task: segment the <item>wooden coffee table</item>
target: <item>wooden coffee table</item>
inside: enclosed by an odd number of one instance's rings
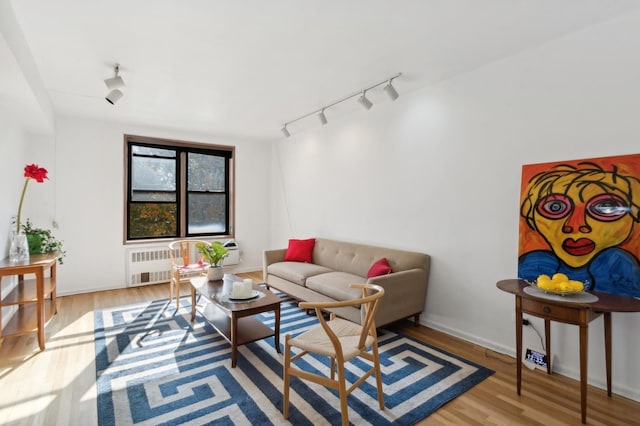
[[[247,300],[231,300],[230,296],[232,292],[233,283],[243,280],[235,275],[225,274],[223,280],[209,281],[206,276],[193,278],[190,280],[192,309],[190,321],[194,321],[197,309],[219,334],[225,338],[232,345],[232,368],[236,367],[238,346],[273,336],[274,337],[276,352],[281,353],[279,340],[280,328],[280,307],[281,299],[266,289],[254,283],[253,290],[258,293],[258,297]],[[275,317],[275,325],[273,330],[252,316],[257,314],[273,310]],[[201,306],[195,305],[198,294],[208,302]]]

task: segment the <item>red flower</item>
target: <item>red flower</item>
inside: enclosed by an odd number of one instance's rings
[[[37,164],[32,164],[30,165],[26,165],[24,169],[24,177],[26,178],[22,192],[19,204],[17,218],[16,229],[16,233],[20,233],[21,223],[21,211],[27,187],[30,179],[34,179],[39,183],[43,183],[44,179],[48,179],[47,175],[48,171],[44,168],[40,168]]]
[[[34,179],[39,183],[43,183],[44,179],[48,179],[47,175],[48,171],[44,168],[40,168],[37,164],[33,164],[29,165],[26,165],[24,169],[24,177]]]

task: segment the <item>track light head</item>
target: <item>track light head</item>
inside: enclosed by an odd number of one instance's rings
[[[115,90],[110,91],[108,95],[105,98],[109,103],[113,105],[114,104],[120,99],[123,97],[123,93],[119,90],[117,89],[113,89]]]
[[[322,125],[326,125],[328,121],[327,120],[326,116],[324,112],[324,108],[318,113],[318,117]]]
[[[396,90],[392,85],[392,80],[388,80],[390,81],[385,85],[384,90],[385,92],[389,97],[392,101],[397,99],[399,96],[398,92]]]
[[[287,127],[286,123],[281,129],[281,132],[285,135],[283,136],[287,137],[287,138],[291,136],[291,135],[287,128]]]
[[[124,82],[122,78],[118,76],[118,77],[109,78],[104,80],[104,81],[106,85],[109,90],[113,90],[121,88],[125,86]]]
[[[118,75],[119,73],[119,64],[116,63],[114,66],[114,72],[115,76],[104,80],[105,84],[109,90],[112,90],[119,89],[125,86],[125,84],[122,78]]]
[[[366,91],[367,90],[363,91],[361,96],[358,99],[358,101],[365,109],[370,110],[373,105],[371,101],[366,98]]]

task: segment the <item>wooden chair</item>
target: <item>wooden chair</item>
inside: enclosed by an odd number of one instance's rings
[[[283,379],[284,383],[283,414],[286,420],[289,415],[289,398],[290,376],[296,376],[320,384],[338,391],[340,398],[340,407],[343,425],[349,425],[347,398],[350,393],[364,382],[372,374],[376,375],[378,398],[380,409],[384,410],[384,400],[378,350],[377,336],[374,318],[384,292],[382,287],[370,284],[351,284],[351,288],[362,288],[362,298],[337,302],[300,302],[299,307],[305,309],[315,309],[320,325],[292,338],[288,333],[285,337],[285,350]],[[296,368],[292,363],[310,352],[330,357],[330,376],[313,374]],[[345,372],[345,362],[360,356],[372,363],[371,369],[366,372],[350,387],[346,389]],[[332,313],[328,321],[324,319],[323,310],[346,306],[359,306],[364,310],[362,325],[339,318]],[[292,357],[291,348],[297,348],[303,350]],[[338,375],[336,380],[335,375],[336,368]]]
[[[176,309],[179,309],[180,291],[180,285],[189,281],[189,279],[201,275],[210,264],[203,262],[203,258],[196,247],[196,243],[203,243],[210,246],[209,242],[201,240],[179,240],[169,243],[169,254],[171,262],[170,281],[170,291],[169,304],[173,301],[175,290],[176,296]]]

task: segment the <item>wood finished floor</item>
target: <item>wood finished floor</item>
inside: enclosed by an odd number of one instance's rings
[[[46,327],[46,350],[40,353],[35,334],[5,339],[0,348],[0,425],[97,425],[93,329],[93,310],[168,297],[168,284],[141,287],[68,296],[58,298],[58,313]],[[415,327],[409,321],[395,327],[400,331],[450,352],[494,370],[495,374],[426,418],[418,425],[581,425],[579,385],[577,381],[555,374],[549,376],[542,372],[523,369],[523,390],[521,396],[517,396],[515,388],[515,360],[423,326]],[[587,420],[589,425],[640,425],[640,403],[614,394],[610,399],[603,390],[589,386]],[[261,281],[261,272],[240,275]],[[188,290],[185,286],[182,294],[187,294]],[[271,419],[277,423],[282,419]]]

